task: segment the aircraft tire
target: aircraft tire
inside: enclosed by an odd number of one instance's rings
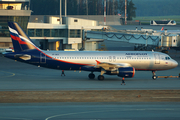
[[[94,79],[95,77],[96,76],[92,73],[91,73],[88,75],[89,79]]]
[[[152,79],[155,80],[157,79],[157,76],[153,75],[155,76],[152,76]]]
[[[104,80],[104,76],[103,75],[99,75],[98,78],[99,81],[103,81]]]

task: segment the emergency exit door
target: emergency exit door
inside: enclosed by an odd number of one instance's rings
[[[40,63],[46,63],[46,55],[42,53],[40,53]]]
[[[159,54],[154,54],[155,60],[155,64],[160,64],[160,58]]]

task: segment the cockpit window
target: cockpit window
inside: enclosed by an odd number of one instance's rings
[[[166,60],[170,60],[170,57],[165,57]]]

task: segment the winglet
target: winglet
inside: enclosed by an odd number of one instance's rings
[[[164,27],[162,27],[161,30],[162,32],[164,29]]]
[[[94,60],[98,63],[97,64],[98,66],[101,62],[97,60]]]

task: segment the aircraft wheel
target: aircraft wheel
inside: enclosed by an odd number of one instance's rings
[[[103,75],[99,75],[98,78],[98,80],[103,81],[104,80],[104,76]]]
[[[156,80],[157,78],[158,77],[154,75],[153,77],[152,75],[152,79]]]
[[[90,73],[88,77],[90,78],[88,79],[94,79],[95,77],[96,76],[92,73]]]

